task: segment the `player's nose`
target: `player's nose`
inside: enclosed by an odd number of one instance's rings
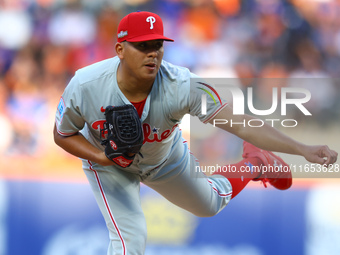
[[[157,49],[153,48],[154,49],[150,49],[147,54],[148,57],[152,58],[156,58],[157,57],[159,53]]]

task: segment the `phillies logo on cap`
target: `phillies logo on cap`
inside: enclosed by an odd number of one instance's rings
[[[150,29],[151,29],[155,28],[153,26],[153,22],[154,24],[156,20],[155,17],[151,16],[147,17],[146,21],[149,22],[150,22]]]
[[[159,40],[172,41],[174,40],[164,36],[163,31],[163,23],[161,18],[156,14],[149,12],[134,12],[125,16],[120,22],[118,26],[117,37],[117,41],[120,42],[126,41],[131,42],[137,42],[155,40]]]

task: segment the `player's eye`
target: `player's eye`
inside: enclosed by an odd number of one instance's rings
[[[138,45],[140,48],[146,48],[146,44],[147,43],[143,42]]]
[[[133,46],[137,49],[141,51],[145,51],[154,50],[158,51],[159,50],[163,47],[163,41],[159,40],[161,41],[150,41],[144,42],[132,43]]]
[[[161,47],[162,49],[163,43],[164,42],[157,42],[156,44],[156,48],[158,51]]]

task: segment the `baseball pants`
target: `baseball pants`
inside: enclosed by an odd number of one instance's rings
[[[209,217],[215,215],[227,205],[231,198],[232,188],[229,182],[226,178],[220,176],[208,177],[201,172],[195,170],[199,163],[195,157],[191,154],[185,141],[179,141],[179,144],[169,157],[165,164],[152,172],[147,176],[139,175],[120,170],[114,171],[104,171],[96,170],[91,164],[88,168],[84,166],[84,171],[90,184],[96,199],[98,205],[104,217],[109,233],[110,242],[107,255],[140,255],[144,254],[147,234],[146,229],[146,221],[141,207],[140,192],[140,184],[141,182],[153,189],[174,204],[200,217]]]

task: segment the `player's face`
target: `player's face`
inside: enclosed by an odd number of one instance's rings
[[[123,42],[123,49],[120,58],[124,63],[124,67],[129,73],[129,75],[133,75],[140,79],[154,80],[160,67],[163,56],[164,55],[163,40],[150,40],[152,41],[134,42]]]

